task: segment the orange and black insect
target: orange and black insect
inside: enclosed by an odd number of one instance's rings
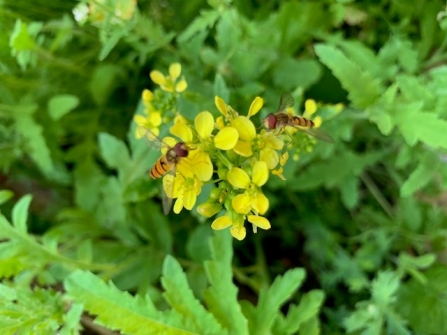
[[[164,147],[167,149],[165,154],[158,159],[149,172],[150,177],[154,179],[160,178],[169,172],[175,176],[177,164],[184,158],[188,156],[190,148],[183,142],[178,142],[172,147],[169,146],[159,138],[151,131],[145,127],[139,126],[138,131],[152,149],[159,150]],[[162,201],[164,213],[168,215],[172,204],[172,199],[167,196],[163,187]],[[174,187],[172,183],[171,185],[172,189]]]
[[[294,100],[292,96],[288,93],[283,93],[281,96],[279,106],[277,112],[268,114],[266,118],[264,118],[263,122],[266,128],[270,130],[278,129],[282,132],[286,126],[290,126],[295,128],[318,139],[328,142],[333,143],[334,141],[331,136],[319,128],[315,128],[315,124],[312,120],[305,118],[301,116],[295,116],[290,114],[284,111],[289,107],[292,107],[294,104]]]

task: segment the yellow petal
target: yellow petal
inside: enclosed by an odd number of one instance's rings
[[[173,209],[173,211],[174,213],[179,214],[183,208],[183,195],[182,195],[176,199]]]
[[[320,127],[322,123],[322,119],[321,116],[317,116],[313,119],[315,126],[315,128],[319,128]]]
[[[173,81],[174,81],[180,76],[181,70],[181,64],[179,63],[174,63],[170,65],[169,70],[169,74]]]
[[[283,155],[280,156],[280,160],[279,162],[281,166],[284,166],[287,162],[289,158],[289,154],[287,150]]]
[[[235,196],[232,200],[232,206],[235,211],[240,214],[246,214],[250,212],[251,208],[251,200],[250,196],[245,193],[241,194],[239,194]]]
[[[155,70],[150,72],[150,77],[155,84],[160,85],[160,86],[165,84],[166,83],[166,79],[164,75],[159,71],[157,70]]]
[[[215,104],[219,111],[226,117],[228,117],[227,105],[223,99],[217,96],[215,96]]]
[[[243,116],[239,116],[232,120],[231,123],[232,127],[236,128],[239,134],[239,138],[244,141],[249,141],[253,140],[256,136],[256,129],[254,125],[247,117]]]
[[[272,174],[277,176],[281,179],[285,181],[286,179],[282,173],[283,173],[283,169],[281,166],[280,168],[276,170],[272,170]]]
[[[243,240],[244,239],[246,235],[246,231],[245,227],[241,226],[242,227],[234,226],[230,229],[230,231],[231,235],[235,238],[239,240]]]
[[[225,215],[214,220],[212,224],[211,225],[212,229],[217,230],[225,229],[226,228],[232,225],[232,223],[229,217]]]
[[[148,118],[144,116],[140,115],[134,115],[133,119],[135,123],[139,126],[147,127],[147,122]],[[141,137],[143,137],[142,135]]]
[[[263,106],[263,99],[259,97],[256,97],[252,103],[249,110],[248,115],[248,117],[250,117],[258,113],[259,111]]]
[[[154,95],[150,90],[146,89],[144,89],[142,93],[142,100],[145,102],[150,102],[154,99]]]
[[[252,176],[252,180],[256,185],[260,187],[264,185],[267,181],[269,176],[269,170],[266,162],[262,161],[258,161],[253,165]]]
[[[279,156],[277,152],[276,151],[272,149],[267,147],[260,150],[260,161],[266,162],[267,165],[269,169],[272,169],[276,167],[279,161]]]
[[[207,111],[202,111],[204,112],[201,112],[196,116],[194,121],[195,127],[201,139],[206,139],[210,138],[212,132],[214,127],[214,119],[211,113]]]
[[[251,183],[250,179],[248,175],[245,171],[240,168],[236,167],[233,167],[227,174],[227,178],[228,180],[234,187],[244,189],[248,188],[248,187]]]
[[[212,203],[207,202],[200,204],[197,208],[197,212],[201,215],[208,218],[218,213],[222,210],[222,205],[221,205],[217,203]]]
[[[237,130],[235,128],[231,127],[226,127],[221,130],[217,134],[214,139],[214,143],[217,148],[223,150],[229,150],[233,149],[236,144],[238,140],[239,135]]]
[[[187,210],[191,210],[194,206],[196,202],[197,197],[196,192],[194,189],[191,189],[184,192],[183,197],[184,204],[183,205]]]
[[[179,93],[183,92],[187,89],[188,85],[186,80],[183,78],[178,82],[176,83],[175,87],[175,91]]]
[[[251,206],[256,212],[262,215],[263,214],[268,210],[269,206],[269,201],[267,197],[261,192],[257,192],[256,196],[252,199]]]
[[[191,142],[193,138],[192,129],[191,131],[190,127],[185,124],[181,123],[175,123],[170,129],[170,133],[180,138],[183,142],[188,143],[186,142]]]
[[[149,114],[148,119],[150,123],[153,127],[157,127],[160,126],[162,121],[161,114],[160,112],[154,111]]]
[[[262,229],[270,229],[271,227],[270,222],[265,218],[261,216],[253,215],[248,215],[247,218],[249,222],[253,224]]]
[[[235,152],[241,156],[245,157],[249,157],[253,155],[251,142],[248,142],[239,140],[236,144],[233,149],[234,151]]]
[[[279,137],[275,135],[273,135],[273,132],[269,132],[268,134],[272,134],[266,140],[266,146],[276,150],[280,150],[283,149],[284,145],[284,141]]]
[[[225,123],[223,118],[224,117],[220,116],[216,118],[216,128],[220,130],[224,128],[225,127]]]
[[[195,150],[191,150],[189,155],[192,168],[195,174],[200,181],[205,182],[210,180],[213,174],[213,165],[209,156],[206,152],[204,152],[198,148]]]
[[[315,113],[317,109],[317,105],[315,101],[316,100],[311,99],[307,99],[305,102],[305,112],[307,116],[309,116]]]

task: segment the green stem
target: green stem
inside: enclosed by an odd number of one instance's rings
[[[373,196],[380,205],[384,211],[388,214],[389,217],[393,217],[394,215],[392,206],[389,203],[383,195],[380,190],[371,178],[365,173],[361,174],[361,179],[364,183]]]

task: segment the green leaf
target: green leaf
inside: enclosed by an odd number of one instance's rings
[[[122,69],[116,65],[112,64],[99,64],[95,69],[91,76],[91,80],[89,84],[89,89],[95,102],[99,106],[104,106],[113,92],[116,87],[119,83],[119,76],[122,75]]]
[[[322,63],[326,65],[340,81],[344,89],[348,91],[350,100],[359,108],[365,108],[373,104],[380,96],[383,90],[378,80],[372,77],[367,70],[363,70],[358,65],[348,58],[338,49],[329,45],[317,44],[315,48],[316,53]]]
[[[212,230],[208,225],[201,225],[196,227],[190,236],[187,243],[186,249],[190,258],[196,262],[201,263],[211,258],[211,253],[209,244],[209,240],[211,236]]]
[[[312,59],[300,59],[298,60],[291,57],[282,57],[276,64],[273,75],[273,80],[275,85],[286,91],[290,91],[298,87],[306,89],[316,83],[322,74],[321,65],[316,61]]]
[[[225,101],[230,101],[230,92],[225,82],[225,80],[221,74],[217,73],[215,77],[214,85],[213,90],[214,95],[216,95],[220,97]]]
[[[359,179],[354,176],[348,176],[341,184],[341,189],[340,187],[341,194],[341,198],[343,202],[347,209],[353,209],[358,203],[359,197],[358,186],[358,180]]]
[[[163,276],[161,281],[165,291],[164,295],[171,306],[187,323],[194,325],[194,331],[195,331],[201,334],[225,334],[221,326],[211,313],[207,311],[194,296],[189,286],[185,275],[180,265],[172,256],[168,255],[163,264]]]
[[[34,40],[29,33],[27,25],[18,18],[15,23],[14,29],[10,37],[10,46],[15,53],[19,51],[30,50],[34,48],[35,44]]]
[[[109,167],[118,169],[119,170],[124,169],[130,162],[130,156],[126,145],[115,137],[109,134],[105,133],[100,133],[98,138],[101,155]]]
[[[204,299],[209,309],[223,326],[228,329],[231,334],[243,335],[248,333],[247,321],[242,313],[240,304],[237,299],[237,287],[233,284],[231,263],[232,257],[232,238],[228,231],[218,231],[215,236],[211,239],[211,248],[213,260],[205,262],[205,269],[211,285],[204,293]]]
[[[12,220],[13,224],[20,232],[25,233],[27,232],[27,226],[26,224],[28,216],[28,209],[33,196],[29,195],[26,195],[21,198],[16,204],[13,209],[12,214]]]
[[[14,196],[14,193],[12,191],[8,190],[0,190],[0,205],[5,203],[6,202]]]
[[[436,172],[439,164],[439,159],[434,154],[428,153],[421,157],[418,167],[412,172],[407,180],[403,184],[401,188],[400,193],[402,197],[407,197],[411,195],[418,190],[425,186],[429,182]]]
[[[90,272],[82,271],[77,270],[64,280],[64,286],[67,292],[75,301],[84,305],[85,310],[92,314],[96,315],[95,322],[100,324],[113,330],[119,330],[125,334],[145,335],[156,334],[193,334],[177,315],[167,312],[161,312],[156,310],[154,305],[148,296],[143,297],[139,296],[132,297],[129,293],[120,291],[111,283],[107,284]]]
[[[250,325],[250,333],[255,334],[269,334],[276,315],[280,312],[280,308],[293,294],[301,284],[305,277],[305,270],[297,268],[289,270],[282,276],[277,276],[271,286],[266,290],[261,290],[259,297],[259,301],[256,310],[256,318],[254,323]]]
[[[424,274],[427,279],[427,284],[421,284],[418,280],[412,279],[408,282],[403,284],[399,293],[396,307],[400,314],[405,318],[416,333],[425,334],[436,334],[442,329],[447,329],[447,318],[444,317],[447,315],[447,305],[444,298],[447,293],[447,267],[444,265],[439,264],[427,270]]]
[[[57,95],[52,97],[48,103],[48,112],[50,116],[53,120],[58,120],[66,114],[78,106],[80,100],[76,96],[68,94],[64,94],[62,95]]]

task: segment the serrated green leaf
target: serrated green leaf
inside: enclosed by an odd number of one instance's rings
[[[300,327],[299,334],[306,335],[319,335],[320,333],[320,329],[319,322],[318,318],[315,316],[303,322],[302,326]]]
[[[372,283],[372,298],[375,303],[382,307],[386,306],[394,301],[394,296],[400,285],[399,279],[397,275],[393,272],[389,271],[379,272],[377,277]]]
[[[0,284],[0,301],[12,301],[17,299],[17,294],[15,289],[11,287],[5,286],[7,285]]]
[[[373,104],[380,96],[383,90],[378,80],[372,77],[367,71],[362,69],[356,64],[345,56],[341,51],[332,46],[328,45],[318,44],[315,48],[316,53],[322,63],[326,65],[340,81],[344,89],[348,91],[350,100],[359,108],[365,108]]]
[[[26,226],[28,215],[28,209],[33,196],[29,195],[26,195],[21,198],[16,204],[13,209],[12,214],[12,222],[15,227],[19,232],[26,233],[27,231],[27,224]]]
[[[322,304],[324,300],[324,292],[320,290],[313,290],[309,292],[304,294],[303,295],[298,306],[292,305],[289,309],[286,317],[282,325],[274,332],[277,333],[292,334],[297,332],[302,324],[312,318],[317,316],[317,314],[321,308]]]
[[[196,17],[192,23],[178,36],[178,42],[183,43],[191,39],[195,35],[210,29],[214,25],[221,15],[219,10],[203,10],[200,12],[200,16]]]
[[[107,284],[91,273],[78,270],[67,277],[64,282],[64,286],[67,292],[76,302],[84,304],[85,310],[92,314],[97,315],[95,322],[114,330],[119,330],[124,334],[144,335],[157,334],[199,334],[189,330],[177,316],[168,312],[161,312],[156,310],[154,305],[148,296],[143,297],[139,296],[132,297],[129,293],[120,291],[111,283]]]
[[[434,155],[429,153],[422,156],[419,163],[418,167],[411,173],[409,177],[404,183],[401,188],[400,193],[402,197],[406,197],[411,195],[418,190],[425,186],[431,179],[436,172],[439,163],[439,159]]]
[[[53,162],[51,156],[51,154],[43,134],[43,128],[33,119],[32,114],[36,111],[38,106],[33,104],[34,105],[26,106],[30,109],[26,113],[22,113],[16,117],[16,129],[25,140],[29,150],[29,154],[38,167],[48,176],[53,172]]]
[[[0,190],[0,205],[6,202],[14,196],[14,193],[12,191],[8,190]]]
[[[202,334],[226,334],[214,316],[207,311],[194,296],[189,286],[185,275],[180,265],[172,256],[168,255],[163,264],[163,276],[161,281],[165,291],[164,295],[171,306],[177,313],[179,313],[186,323],[193,325],[195,331]]]
[[[228,231],[219,231],[211,240],[211,249],[213,260],[205,262],[205,269],[211,285],[204,293],[204,299],[209,309],[222,326],[228,329],[231,334],[236,334],[241,335],[248,334],[248,328],[247,321],[242,313],[240,304],[238,303],[237,296],[238,291],[232,280],[232,269],[231,264],[233,252],[232,251],[232,238]]]
[[[259,297],[259,301],[256,310],[256,318],[254,323],[250,325],[251,334],[268,334],[273,324],[275,317],[280,311],[280,307],[288,300],[301,284],[305,277],[305,270],[297,268],[289,270],[282,276],[277,276],[271,286],[266,290],[261,290]]]
[[[130,157],[129,152],[126,145],[115,137],[109,134],[105,133],[100,133],[98,138],[101,155],[109,167],[119,169],[117,170],[124,169],[130,162]]]
[[[76,334],[81,332],[81,326],[80,322],[83,311],[83,304],[78,303],[74,303],[72,304],[71,304],[69,309],[67,313],[64,314],[64,324],[62,328],[60,330],[60,335],[69,335]]]
[[[52,97],[48,103],[48,112],[50,116],[53,120],[58,120],[73,109],[79,105],[79,98],[73,95],[67,94],[57,95]]]
[[[230,101],[230,92],[225,82],[225,80],[221,74],[217,73],[215,77],[214,83],[213,90],[214,95],[217,96],[216,95],[220,97],[225,101]]]

